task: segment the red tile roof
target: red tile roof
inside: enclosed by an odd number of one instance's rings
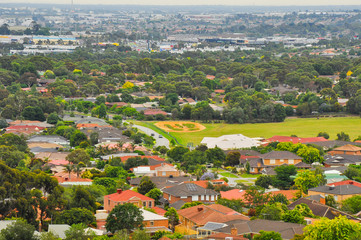
[[[139,193],[135,192],[131,190],[124,190],[126,191],[121,191],[119,194],[118,192],[108,195],[107,195],[103,197],[113,201],[118,202],[125,202],[129,200],[134,197],[136,197],[142,200],[147,201],[153,201],[153,199]]]
[[[244,196],[246,192],[246,191],[238,189],[231,189],[233,190],[225,191],[220,191],[221,197],[222,198],[232,200],[232,199],[237,200],[244,200]]]
[[[215,78],[215,76],[213,75],[206,75],[206,78],[212,80],[216,79]]]
[[[186,181],[183,183],[193,183],[201,187],[206,188],[207,188],[208,182],[217,183],[216,186],[221,185],[229,186],[228,185],[225,181],[220,179],[215,179],[217,180],[207,180],[191,181]]]
[[[278,191],[275,191],[271,192],[270,191],[271,195],[283,194],[288,200],[292,200],[296,198],[296,194],[300,191],[296,190],[282,190]]]
[[[266,139],[262,142],[267,144],[273,142],[285,142],[300,143],[315,142],[319,142],[328,141],[328,140],[322,137],[301,138],[297,137],[281,136],[273,136],[273,137]]]
[[[213,91],[216,93],[225,93],[225,90],[221,89],[218,89]]]
[[[145,158],[149,158],[147,159],[151,158],[158,161],[164,161],[166,160],[158,156],[154,155],[155,156],[137,156],[138,157]],[[125,162],[130,158],[134,158],[135,156],[124,156],[126,157],[121,157],[121,161],[124,162]]]
[[[343,181],[337,182],[326,184],[328,185],[332,185],[336,186],[343,185],[354,185],[360,187],[361,187],[361,183],[357,182],[358,181],[349,180],[345,180]]]
[[[144,115],[154,115],[158,114],[167,115],[167,113],[159,109],[148,109],[144,110]]]
[[[158,215],[164,216],[164,215],[166,212],[167,211],[159,207],[154,206],[156,207],[152,207],[153,211],[154,209],[155,211]]]
[[[93,123],[87,123],[85,124],[77,124],[77,128],[79,129],[80,128],[93,128],[95,127],[100,128],[109,127],[113,127],[110,125],[101,125]]]

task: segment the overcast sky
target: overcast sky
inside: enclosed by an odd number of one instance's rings
[[[233,0],[73,0],[75,4],[94,4],[99,5],[108,4],[125,5],[123,4],[131,5],[135,4],[148,5],[244,5],[248,6],[255,5],[266,5],[279,6],[286,5],[284,6],[296,5],[301,6],[308,5],[306,6],[315,5],[361,5],[361,0],[296,0]],[[0,3],[47,3],[51,4],[56,1],[52,0],[9,0],[0,0]],[[70,4],[71,0],[61,0],[56,2],[58,4]]]

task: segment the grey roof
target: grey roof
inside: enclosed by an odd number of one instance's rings
[[[191,177],[171,177],[173,178],[167,177],[162,177],[154,176],[149,178],[155,184],[158,189],[162,189],[165,187],[175,186],[180,184],[186,181],[190,181],[195,180]],[[130,185],[134,186],[138,186],[139,185],[142,178],[140,177],[136,178],[133,178],[129,181]]]
[[[64,142],[69,143],[69,141],[65,138],[61,136],[57,135],[35,135],[31,137],[26,141],[29,142],[40,142],[55,143]]]
[[[262,155],[258,152],[254,150],[227,150],[223,151],[227,154],[230,152],[238,152],[242,155],[247,156],[260,156]]]
[[[273,151],[262,155],[262,158],[265,159],[302,159],[302,157],[300,157],[297,155],[291,152],[287,151]]]
[[[309,164],[302,162],[300,162],[294,165],[294,166],[298,168],[312,168],[311,164]]]
[[[311,144],[323,147],[323,148],[328,149],[336,147],[338,147],[350,144],[353,145],[361,146],[361,143],[355,142],[351,142],[335,140],[331,140],[329,141],[313,142],[309,142],[306,144]]]
[[[54,148],[48,148],[35,147],[33,148],[32,149],[31,147],[30,152],[34,153],[47,152],[57,152],[58,150]]]
[[[57,235],[62,239],[63,239],[67,236],[65,236],[65,231],[69,230],[70,228],[70,226],[66,224],[49,224],[48,231],[50,231]]]
[[[173,196],[179,197],[184,196],[204,195],[220,195],[216,191],[209,189],[204,188],[197,185],[193,183],[183,183],[176,186],[164,189],[163,188],[163,192],[167,193]]]
[[[183,200],[178,200],[180,201],[177,201],[169,205],[169,207],[172,207],[176,209],[176,210],[180,210],[181,208],[185,203]]]
[[[361,194],[361,187],[360,187],[350,184],[346,185],[328,186],[327,185],[323,186],[321,186],[309,189],[309,191],[313,191],[325,193],[329,194],[342,195]]]
[[[333,155],[335,156],[329,155],[327,155],[323,158],[326,160],[323,162],[329,165],[342,166],[350,164],[360,164],[361,162],[361,156],[359,155],[354,155],[340,154],[338,155]]]
[[[274,169],[274,167],[268,167],[264,168],[261,172],[263,173],[261,174],[269,175],[273,175],[273,176],[277,175],[277,174]]]
[[[93,124],[106,125],[110,125],[104,121],[104,120],[92,117],[87,117],[82,119],[81,119],[76,122],[76,124],[91,124],[89,123]]]
[[[262,158],[249,158],[245,159],[241,159],[240,163],[242,164],[246,164],[246,162],[249,162],[251,168],[261,167],[265,167],[265,164],[264,166]]]
[[[129,138],[129,137],[122,134],[122,130],[112,127],[108,127],[102,128],[92,127],[94,128],[84,128],[80,130],[89,137],[92,134],[90,133],[97,132],[98,134],[98,139],[100,143],[107,142],[120,142],[118,141],[127,142],[133,142],[133,140]]]
[[[207,230],[211,231],[222,228],[228,225],[224,224],[225,223],[209,222],[207,223],[202,227],[198,228],[200,230]]]
[[[284,222],[280,221],[275,221],[260,219],[256,220],[248,221],[239,221],[225,222],[229,226],[217,230],[217,232],[230,233],[232,228],[236,228],[239,235],[250,233],[259,233],[261,230],[266,231],[271,231],[280,232],[282,239],[292,239],[295,234],[302,234],[304,229],[305,225],[293,223]]]
[[[320,203],[317,201],[312,199],[302,198],[301,198],[288,205],[288,209],[292,210],[293,209],[298,205],[303,203],[307,205],[312,211],[314,215],[327,218],[332,219],[340,215],[345,216],[349,219],[357,220],[361,220],[339,210]]]

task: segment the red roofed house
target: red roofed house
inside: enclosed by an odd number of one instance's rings
[[[225,191],[220,191],[221,197],[221,198],[231,200],[244,200],[244,198],[246,191],[238,189],[231,189],[233,190]]]
[[[277,191],[273,191],[269,193],[274,196],[275,195],[281,194],[285,196],[289,201],[294,201],[295,198],[296,200],[296,194],[299,193],[299,190],[281,190]]]
[[[6,128],[6,133],[20,134],[29,135],[31,134],[40,132],[46,128],[44,127],[35,126],[29,125],[14,125]]]
[[[361,187],[361,183],[357,182],[358,181],[349,180],[345,180],[343,181],[330,183],[326,185],[336,186],[343,185],[353,185],[359,187]]]
[[[109,212],[117,205],[127,203],[131,203],[139,207],[146,207],[151,208],[155,206],[154,201],[154,199],[145,196],[139,193],[129,190],[122,191],[121,189],[118,189],[117,192],[109,195],[104,196],[104,209],[108,212]]]
[[[273,142],[291,142],[295,144],[296,143],[302,143],[315,142],[319,142],[328,141],[328,140],[322,137],[301,138],[297,137],[279,136],[278,136],[274,136],[270,138],[264,140],[263,143],[266,144]]]
[[[201,187],[206,188],[208,187],[208,183],[212,184],[214,186],[219,186],[221,185],[228,186],[228,183],[225,181],[221,179],[217,179],[213,180],[207,180],[191,181],[186,181],[183,183],[193,183]]]
[[[328,152],[328,154],[333,155],[341,154],[350,155],[361,155],[361,148],[350,144],[333,149],[333,150]]]
[[[144,115],[155,115],[160,114],[166,116],[167,114],[167,113],[159,109],[147,109],[145,110],[144,111]]]

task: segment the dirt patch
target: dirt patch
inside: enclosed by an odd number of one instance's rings
[[[158,122],[154,125],[162,129],[167,132],[195,132],[204,130],[206,127],[199,123],[193,122],[184,122],[176,121],[168,122],[164,121],[166,122]]]

